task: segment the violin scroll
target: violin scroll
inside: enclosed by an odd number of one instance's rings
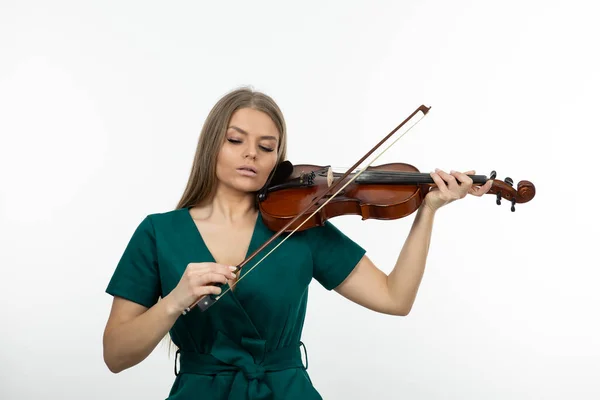
[[[492,171],[489,178],[493,180],[493,184],[488,194],[496,194],[496,204],[501,206],[501,199],[503,198],[511,202],[511,212],[515,212],[515,203],[524,203],[528,202],[534,198],[536,192],[534,184],[532,182],[525,180],[518,182],[516,190],[513,186],[513,179],[507,176],[503,181],[495,179],[496,177],[496,171]]]

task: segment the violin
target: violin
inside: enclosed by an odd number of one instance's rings
[[[358,172],[355,168],[360,164],[396,132],[419,113],[425,116],[431,108],[421,105],[393,130],[343,174],[334,173],[331,167],[306,164],[294,165],[286,160],[275,167],[265,185],[256,193],[256,200],[265,225],[276,233],[236,267],[240,270],[278,237],[284,233],[289,235],[237,280],[236,285],[264,259],[295,232],[323,225],[330,218],[345,215],[360,215],[363,219],[394,220],[411,214],[419,208],[430,189],[436,185],[429,174],[422,173],[414,166],[404,163],[392,163],[374,166],[371,165],[383,152]],[[496,172],[492,171],[489,178],[484,175],[469,175],[475,185],[485,184],[490,178],[494,182],[487,194],[496,194],[496,204],[501,204],[502,197],[511,202],[511,211],[515,212],[515,203],[528,203],[535,195],[535,186],[529,181],[520,181],[515,190],[512,178],[506,177],[504,181],[496,180]],[[232,288],[228,288],[218,295],[208,295],[201,298],[183,312],[184,315],[196,306],[204,312]],[[403,134],[390,145],[388,149],[403,136]]]
[[[274,176],[278,177],[258,193],[258,205],[265,225],[274,231],[282,230],[286,232],[300,231],[323,225],[326,220],[343,215],[359,215],[363,219],[394,220],[410,215],[419,208],[430,189],[436,185],[429,173],[420,173],[416,167],[405,163],[392,163],[366,168],[363,173],[355,178],[356,172],[345,175],[333,172],[332,167],[305,164],[293,165],[287,160],[278,165]],[[520,181],[515,190],[512,178],[508,177],[502,181],[496,179],[496,172],[492,171],[489,178],[484,175],[468,175],[475,185],[482,185],[492,178],[494,182],[488,194],[496,194],[496,203],[500,206],[502,197],[511,202],[511,211],[515,212],[515,203],[528,203],[535,195],[535,186],[529,181]],[[334,180],[345,187],[334,198],[329,190]]]

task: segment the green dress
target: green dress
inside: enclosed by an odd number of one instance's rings
[[[170,331],[170,336],[178,348],[174,383],[169,394],[168,400],[251,399],[322,399],[312,384],[301,357],[306,350],[301,340],[306,311],[309,285],[313,277],[329,291],[344,281],[366,251],[328,222],[323,226],[296,232],[239,282],[234,291],[229,291],[207,310],[203,313],[196,307],[190,312],[179,317]],[[125,249],[106,290],[110,295],[122,297],[149,308],[175,288],[188,264],[192,262],[215,262],[186,207],[167,212],[148,215],[138,226]],[[274,234],[264,223],[259,213],[254,229],[247,255],[251,254]],[[284,238],[284,233],[273,242],[242,269],[242,275]]]

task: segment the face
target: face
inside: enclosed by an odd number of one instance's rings
[[[222,147],[218,155],[216,171],[218,179],[221,184],[238,191],[251,192],[259,190],[265,183],[270,173],[276,164],[278,155],[277,151],[280,135],[275,124],[268,115],[260,111],[248,108],[244,108],[236,111],[231,117]]]

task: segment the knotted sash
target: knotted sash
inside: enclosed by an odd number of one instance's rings
[[[300,346],[304,346],[301,341],[298,345],[281,348],[270,352],[266,352],[266,341],[261,339],[242,337],[241,344],[237,344],[219,331],[209,354],[177,351],[180,357],[180,370],[177,374],[191,373],[205,375],[215,375],[222,372],[234,372],[235,376],[228,399],[269,400],[274,400],[272,389],[265,380],[265,373],[294,368],[306,369],[301,360]]]

